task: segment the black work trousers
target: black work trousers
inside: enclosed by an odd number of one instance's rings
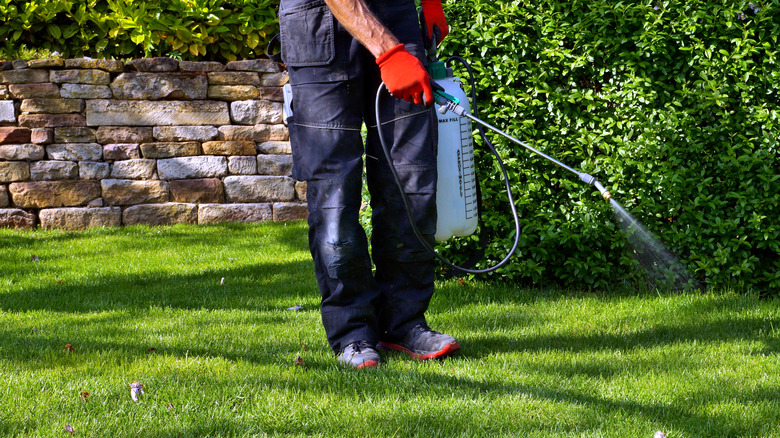
[[[433,259],[413,233],[399,193],[378,140],[374,100],[381,78],[374,57],[340,25],[322,0],[281,0],[280,12],[282,58],[287,66],[293,93],[293,115],[288,121],[294,162],[293,177],[307,182],[307,199],[309,211],[309,243],[321,296],[322,321],[331,347],[337,353],[351,342],[362,340],[372,343],[399,340],[414,324],[422,322],[433,292]],[[433,245],[436,224],[436,181],[435,114],[432,110],[397,99],[384,93],[379,116],[383,135],[410,202],[417,226]],[[367,0],[368,5],[377,16],[413,54],[425,62],[414,3],[410,0]],[[371,199],[372,215],[371,256],[365,232],[359,221],[362,198],[363,153],[366,157],[366,178]],[[368,129],[365,147],[360,133],[364,121]]]

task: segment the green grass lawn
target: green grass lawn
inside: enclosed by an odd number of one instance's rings
[[[461,353],[445,361],[420,363],[392,354],[379,369],[354,371],[340,368],[327,346],[318,311],[319,297],[307,248],[305,223],[247,225],[138,227],[81,232],[0,230],[0,432],[0,436],[69,436],[63,427],[69,423],[80,437],[157,436],[393,436],[652,437],[657,429],[672,437],[780,436],[780,359],[780,303],[740,293],[676,294],[589,293],[582,291],[541,291],[469,281],[441,283],[428,315],[432,327],[455,335],[463,345]],[[137,403],[131,400],[129,383],[143,382],[145,393]],[[300,304],[302,311],[286,310]],[[299,354],[305,364],[294,364]]]

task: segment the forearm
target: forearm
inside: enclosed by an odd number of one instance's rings
[[[370,10],[363,0],[324,0],[337,20],[359,41],[376,57],[386,52],[400,43],[399,41],[386,26],[382,24]]]

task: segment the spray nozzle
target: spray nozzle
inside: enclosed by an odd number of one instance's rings
[[[579,172],[578,175],[583,182],[589,185],[593,185],[601,194],[608,201],[611,197],[611,193],[598,181],[593,176],[583,172]]]
[[[609,200],[611,197],[611,193],[604,188],[603,185],[594,179],[594,181],[593,185],[598,189],[601,194],[605,199],[605,200]]]

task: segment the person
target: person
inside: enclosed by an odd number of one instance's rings
[[[340,363],[354,368],[375,367],[382,361],[377,349],[401,351],[421,360],[447,356],[461,347],[453,337],[429,329],[424,316],[434,291],[434,260],[413,233],[398,190],[379,143],[376,125],[381,120],[383,135],[408,197],[416,224],[432,245],[436,224],[436,169],[435,130],[436,124],[430,78],[426,70],[425,51],[413,0],[281,0],[279,12],[282,59],[288,69],[293,105],[288,124],[293,156],[293,178],[307,182],[309,244],[321,297],[321,317],[328,341]],[[371,198],[372,220],[371,255],[365,231],[359,222],[362,194],[364,144],[360,131],[364,122],[368,129],[365,145],[367,183]],[[422,0],[422,11],[429,35],[446,36],[448,29],[440,0]],[[374,114],[374,97],[382,81],[394,98],[384,96],[379,115]]]

